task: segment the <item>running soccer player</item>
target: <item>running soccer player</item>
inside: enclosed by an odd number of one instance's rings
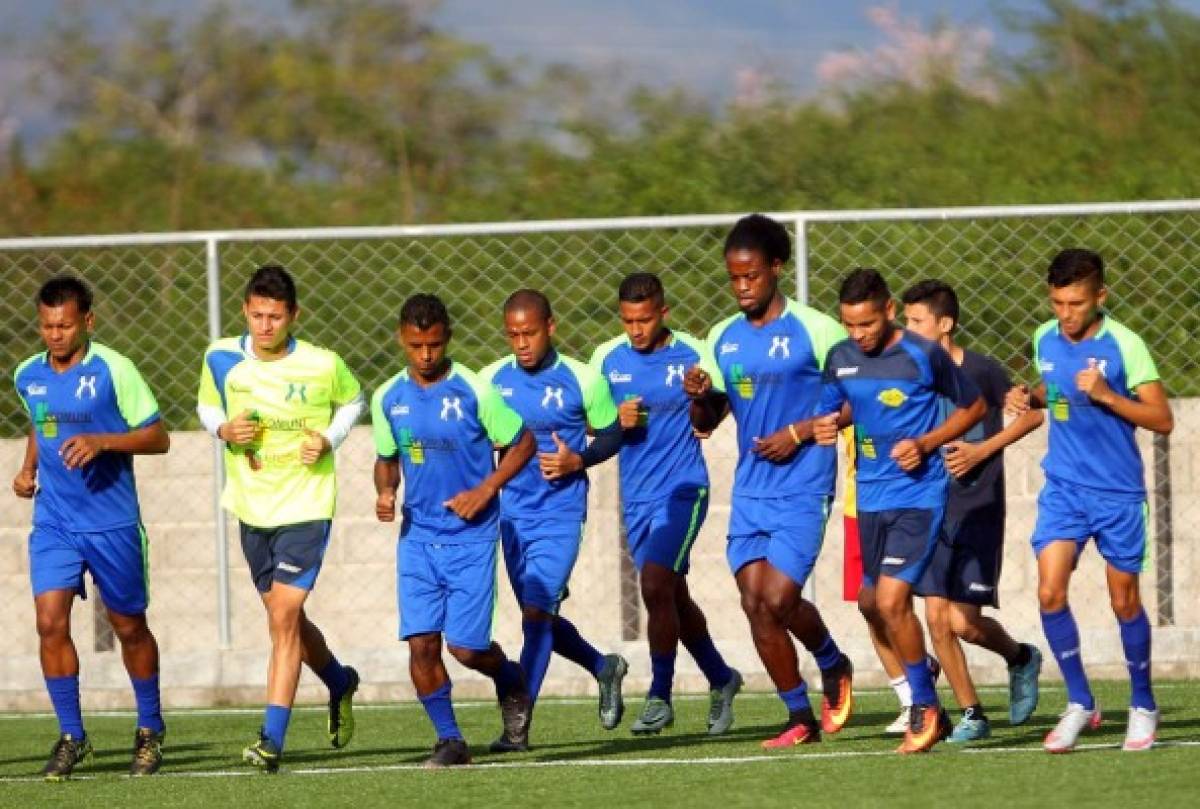
[[[336,499],[334,451],[344,440],[366,406],[360,385],[337,354],[295,338],[291,331],[300,314],[294,280],[282,267],[268,265],[255,270],[245,289],[243,309],[248,331],[242,336],[219,339],[205,351],[198,393],[198,415],[208,432],[223,443],[227,481],[221,503],[239,519],[241,545],[255,586],[266,609],[272,645],[264,717],[258,740],[244,749],[243,760],[269,774],[278,771],[303,660],[329,689],[327,731],[330,744],[337,749],[349,744],[355,728],[351,702],[360,680],[355,669],[342,665],[330,651],[320,630],[307,617],[304,607],[317,578],[328,543]]]
[[[717,374],[695,365],[685,374],[685,391],[693,400],[690,417],[695,428],[708,433],[731,411],[736,423],[739,454],[733,489],[727,551],[757,651],[790,715],[783,731],[762,745],[773,748],[818,741],[821,729],[834,734],[842,729],[852,710],[852,665],[834,642],[815,607],[801,596],[801,590],[812,570],[821,547],[835,483],[836,457],[834,448],[816,446],[811,439],[811,418],[819,412],[822,369],[828,349],[844,337],[845,331],[831,318],[785,297],[778,289],[780,274],[792,251],[786,228],[770,218],[756,214],[740,219],[727,236],[723,251],[730,284],[740,312],[712,328],[708,342]],[[814,654],[821,672],[824,692],[820,727],[814,717],[788,629]]]
[[[1012,725],[1024,724],[1037,707],[1041,654],[1032,644],[1016,642],[996,619],[982,615],[982,606],[998,607],[998,583],[1002,561],[1005,517],[1003,450],[1040,426],[1043,420],[1041,412],[1029,411],[1003,426],[1004,399],[1012,384],[1003,368],[993,359],[963,348],[953,340],[959,323],[959,301],[953,288],[938,280],[926,280],[908,289],[902,296],[907,330],[941,346],[982,394],[987,407],[986,416],[961,438],[945,444],[944,461],[950,474],[947,505],[942,533],[933,558],[914,590],[925,598],[926,619],[936,655],[963,712],[948,741],[960,744],[990,737],[991,729],[968,670],[959,638],[994,652],[1006,660],[1009,674],[1009,718]],[[943,398],[942,407],[947,413],[954,407]]]
[[[456,721],[451,698],[451,682],[442,660],[442,638],[458,662],[493,679],[501,708],[504,738],[515,739],[527,730],[531,703],[522,669],[492,639],[500,491],[532,457],[536,448],[534,436],[494,389],[446,355],[452,328],[444,303],[435,296],[418,293],[403,303],[396,338],[406,356],[407,366],[378,389],[372,399],[372,423],[377,455],[374,472],[377,518],[384,523],[396,520],[396,493],[403,469],[405,489],[397,556],[401,638],[408,642],[412,683],[438,735],[427,767],[446,767],[470,763],[469,749]],[[493,461],[493,446],[502,446],[499,465]]]
[[[641,714],[631,729],[635,733],[657,733],[675,721],[671,697],[678,643],[682,642],[709,682],[711,700],[706,729],[710,735],[722,735],[734,724],[733,700],[744,682],[740,673],[727,665],[709,634],[705,615],[690,595],[686,580],[691,549],[708,512],[709,478],[699,442],[689,421],[690,401],[682,387],[685,370],[701,364],[714,377],[717,372],[702,341],[667,326],[668,308],[662,283],[654,273],[638,272],[625,277],[618,289],[619,315],[626,334],[604,343],[595,352],[590,363],[608,381],[619,404],[620,426],[626,432],[619,459],[622,510],[630,553],[639,572],[641,594],[646,608],[652,679]]]
[[[839,430],[854,421],[856,444],[857,508],[864,569],[863,594],[867,612],[878,611],[885,625],[888,644],[897,652],[912,690],[913,707],[900,753],[925,752],[950,732],[949,719],[939,704],[925,650],[923,631],[912,609],[912,590],[931,560],[941,531],[949,480],[938,448],[962,435],[984,416],[985,404],[974,384],[959,370],[944,349],[894,325],[895,304],[884,280],[876,270],[858,269],[845,278],[839,293],[841,320],[851,336],[831,348],[824,369],[824,389],[819,412],[832,414],[817,418],[811,428],[819,444],[834,446]],[[955,409],[943,420],[938,396],[948,398]]]
[[[623,710],[621,682],[629,666],[620,655],[601,655],[559,611],[580,547],[587,508],[588,480],[585,469],[610,458],[621,448],[621,430],[608,385],[594,369],[556,351],[553,342],[556,324],[549,300],[540,292],[524,288],[510,295],[503,306],[504,330],[513,352],[480,372],[481,381],[491,384],[537,439],[539,464],[526,464],[504,488],[500,500],[500,535],[509,579],[522,610],[523,646],[520,661],[526,676],[531,705],[536,702],[553,650],[579,664],[598,680],[600,696],[599,715],[603,728],[612,729],[619,723]],[[528,750],[529,723],[514,736],[503,735],[491,744],[492,753]],[[588,429],[594,433],[594,442],[587,444]]]
[[[78,656],[70,631],[70,616],[75,596],[86,597],[83,572],[90,571],[119,643],[136,699],[137,721],[130,775],[147,776],[160,769],[165,728],[160,707],[158,645],[147,624],[148,586],[147,537],[140,518],[132,455],[166,453],[170,444],[155,398],[130,359],[90,339],[95,323],[92,291],[78,278],[58,275],[41,286],[36,299],[39,331],[46,350],[22,362],[13,373],[16,391],[32,421],[22,465],[12,484],[16,496],[34,500],[33,523],[29,541],[30,569],[43,674],[61,733],[42,772],[47,781],[65,780],[94,751],[91,739],[85,732],[80,705]]]
[[[1139,579],[1147,552],[1147,507],[1143,465],[1134,436],[1137,426],[1167,436],[1175,426],[1168,400],[1155,365],[1142,339],[1103,310],[1107,298],[1102,257],[1087,249],[1067,249],[1054,256],[1047,273],[1049,295],[1055,318],[1038,327],[1033,340],[1034,359],[1041,381],[1032,392],[1021,385],[1009,391],[1008,410],[1019,415],[1032,407],[1049,409],[1049,445],[1042,464],[1046,480],[1038,500],[1038,517],[1031,541],[1038,560],[1040,610],[1044,633],[1066,683],[1068,704],[1057,725],[1044,739],[1044,749],[1055,754],[1072,751],[1082,730],[1099,727],[1101,710],[1091,691],[1082,663],[1078,630],[1068,602],[1069,583],[1079,555],[1092,537],[1104,560],[1111,604],[1118,621],[1131,681],[1131,700],[1123,750],[1148,750],[1156,739],[1159,715],[1151,687],[1151,632],[1140,598]]]

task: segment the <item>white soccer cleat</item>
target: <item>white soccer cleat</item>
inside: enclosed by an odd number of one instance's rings
[[[907,732],[909,725],[910,707],[902,707],[899,716],[885,728],[885,733],[892,735],[902,735]]]
[[[1055,727],[1045,738],[1043,746],[1046,751],[1052,753],[1068,753],[1073,750],[1081,733],[1085,730],[1097,730],[1101,723],[1101,711],[1097,700],[1094,710],[1089,710],[1076,703],[1069,703]]]
[[[1156,739],[1159,716],[1159,711],[1138,707],[1130,707],[1126,734],[1122,749],[1126,751],[1139,751],[1151,749]]]

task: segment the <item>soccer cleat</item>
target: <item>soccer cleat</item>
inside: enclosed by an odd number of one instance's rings
[[[852,686],[853,682],[853,666],[849,658],[843,654],[841,663],[828,671],[821,671],[823,694],[821,709],[821,729],[826,733],[835,734],[843,728],[850,718],[853,708]]]
[[[162,746],[165,736],[165,730],[157,733],[147,728],[137,728],[135,735],[135,742],[129,774],[134,777],[138,777],[152,775],[160,769],[162,761]]]
[[[951,731],[950,719],[944,709],[937,705],[913,705],[910,709],[909,727],[906,731],[904,740],[895,752],[904,754],[928,752],[937,742],[947,738]]]
[[[707,721],[707,731],[709,735],[715,736],[725,734],[732,726],[734,721],[733,706],[733,700],[740,691],[744,683],[742,675],[737,670],[730,668],[731,676],[728,682],[720,688],[710,690],[710,703]]]
[[[489,744],[489,751],[493,753],[506,753],[525,752],[529,750],[529,735],[532,716],[532,704],[524,712],[525,720],[519,727],[515,725],[515,712],[512,726],[505,719],[504,728],[500,736]]]
[[[433,769],[472,764],[468,747],[464,739],[458,738],[453,739],[439,739],[435,744],[431,756],[424,762],[423,767]]]
[[[601,725],[606,730],[613,730],[619,725],[624,713],[624,704],[622,690],[622,682],[628,670],[628,663],[621,655],[609,654],[604,657],[603,667],[596,678],[599,686],[599,698],[598,713]]]
[[[969,718],[964,716],[954,728],[947,740],[952,743],[963,744],[988,738],[992,735],[988,718]]]
[[[1155,743],[1160,712],[1140,707],[1130,707],[1126,734],[1122,749],[1126,751],[1140,751],[1150,749]]]
[[[348,745],[353,737],[355,729],[355,722],[353,714],[353,697],[360,683],[359,673],[352,667],[346,667],[349,682],[346,689],[336,700],[331,697],[328,705],[327,734],[332,747],[339,749]]]
[[[899,716],[885,728],[885,734],[900,735],[905,734],[909,726],[910,710],[910,706],[900,708]]]
[[[1101,711],[1097,700],[1094,710],[1089,710],[1077,703],[1069,703],[1055,727],[1045,737],[1043,744],[1045,751],[1053,753],[1068,753],[1073,750],[1081,733],[1085,730],[1097,730],[1101,724]]]
[[[62,734],[55,744],[51,751],[50,758],[43,769],[42,773],[46,781],[64,781],[70,778],[76,766],[92,755],[93,749],[90,740],[85,736],[79,740],[68,734]]]
[[[673,709],[670,703],[658,697],[648,697],[645,702],[640,716],[634,722],[631,727],[631,731],[636,735],[658,734],[664,729],[673,725],[674,719]]]
[[[1009,706],[1010,724],[1015,726],[1025,723],[1036,709],[1039,697],[1039,688],[1038,679],[1043,659],[1042,655],[1036,647],[1028,644],[1021,644],[1029,648],[1030,660],[1024,665],[1009,667]]]
[[[793,714],[787,725],[780,734],[761,743],[763,749],[780,749],[805,744],[820,742],[820,728],[811,711],[806,711],[798,716]]]
[[[502,722],[502,732],[496,743],[503,742],[511,746],[514,751],[528,749],[528,734],[531,721],[532,700],[527,688],[525,679],[522,674],[520,685],[515,688],[500,701],[500,707]],[[499,749],[492,752],[501,752]]]
[[[271,740],[260,732],[258,740],[244,749],[242,754],[242,758],[244,762],[261,769],[264,773],[273,774],[278,772],[281,756],[281,752]]]

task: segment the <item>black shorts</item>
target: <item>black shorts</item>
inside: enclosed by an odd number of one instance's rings
[[[864,586],[873,587],[877,585],[880,577],[885,575],[905,582],[914,587],[929,565],[942,529],[944,510],[940,508],[902,508],[874,512],[861,510],[857,513],[862,557]]]
[[[317,520],[270,528],[262,528],[240,523],[240,535],[243,552],[256,588],[261,593],[268,593],[274,581],[311,591],[315,583],[330,536],[332,520]]]
[[[991,505],[959,513],[949,512],[932,561],[914,589],[918,595],[942,597],[958,603],[998,607],[998,583],[1002,564],[1005,511],[1003,505]]]

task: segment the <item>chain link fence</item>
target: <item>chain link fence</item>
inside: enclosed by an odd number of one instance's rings
[[[168,456],[136,459],[139,489],[151,545],[151,622],[162,648],[169,702],[202,702],[258,694],[268,645],[264,614],[242,560],[233,524],[217,514],[214,443],[199,427],[193,409],[202,353],[212,334],[240,333],[242,287],[254,267],[279,263],[294,273],[301,291],[298,336],[339,352],[370,392],[403,365],[393,335],[400,304],[412,292],[434,292],[447,301],[455,327],[451,354],[475,369],[506,353],[500,307],[507,294],[524,285],[549,294],[558,320],[559,350],[586,361],[595,346],[622,331],[616,316],[616,286],[632,270],[657,271],[666,282],[673,326],[700,336],[736,308],[725,279],[720,247],[734,216],[526,224],[0,241],[0,274],[9,292],[0,303],[0,351],[7,370],[40,349],[33,300],[38,285],[59,271],[77,272],[96,289],[96,339],[133,358],[155,392],[174,442]],[[1200,202],[1146,205],[780,215],[797,236],[797,262],[785,290],[834,315],[839,281],[853,266],[879,267],[897,295],[917,280],[936,276],[955,285],[963,304],[962,343],[999,359],[1017,379],[1031,380],[1028,345],[1035,326],[1051,317],[1042,279],[1051,255],[1074,244],[1099,250],[1110,267],[1111,313],[1146,338],[1174,402],[1177,428],[1168,442],[1139,432],[1147,462],[1156,547],[1142,588],[1152,619],[1164,627],[1200,628],[1200,612],[1190,592],[1199,564],[1196,443],[1200,442],[1200,356],[1188,346],[1200,327]],[[395,527],[374,521],[370,429],[359,426],[338,453],[340,500],[334,534],[309,610],[340,656],[358,666],[386,698],[408,694],[402,646],[396,642]],[[589,526],[564,611],[598,647],[625,649],[638,676],[647,672],[643,613],[622,544],[615,468],[611,463],[594,471]],[[725,425],[706,445],[713,485],[712,508],[693,554],[691,588],[732,662],[765,685],[723,554],[735,449],[730,425]],[[1029,545],[1046,436],[1043,429],[1008,453],[1009,518],[1000,616],[1021,638],[1039,640],[1035,572]],[[31,509],[15,499],[4,522],[2,586],[13,607],[0,618],[15,655],[0,674],[0,704],[35,705],[40,689],[25,543]],[[865,671],[873,665],[861,618],[841,599],[842,527],[835,513],[814,581],[816,598],[832,630]],[[84,654],[84,693],[126,689],[119,659],[99,622],[76,621],[76,640]],[[1073,590],[1084,630],[1114,635],[1101,563],[1089,552]],[[28,424],[10,385],[0,401],[0,454],[15,473]],[[496,638],[514,655],[520,644],[520,613],[502,581]],[[547,687],[562,694],[588,689],[588,677],[559,660],[551,668]],[[1200,655],[1191,647],[1172,671],[1200,668]],[[1103,662],[1123,671],[1118,646]],[[681,659],[684,686],[700,681]]]

